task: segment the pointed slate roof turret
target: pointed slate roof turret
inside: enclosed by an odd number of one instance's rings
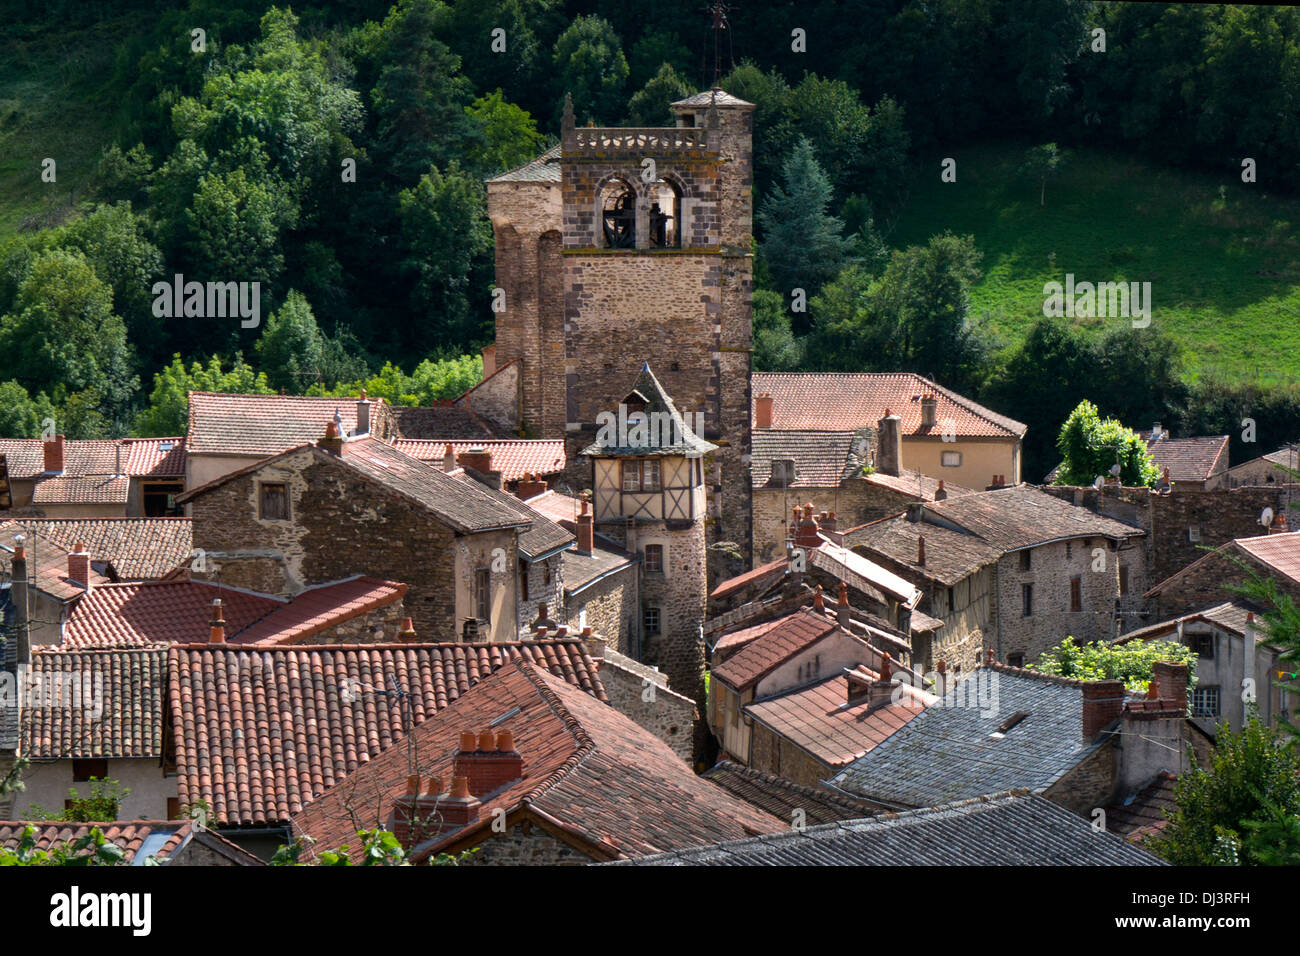
[[[632,388],[616,412],[603,412],[597,416],[597,440],[583,450],[582,455],[596,457],[633,456],[700,456],[716,450],[718,446],[699,437],[691,428],[645,362]],[[645,413],[645,425],[640,424],[640,413]]]

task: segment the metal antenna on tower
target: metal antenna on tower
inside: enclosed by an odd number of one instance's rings
[[[713,25],[714,53],[714,65],[712,87],[717,88],[721,79],[720,45],[722,32],[729,29],[729,22],[727,16],[729,8],[722,0],[716,0],[709,9],[712,16]]]

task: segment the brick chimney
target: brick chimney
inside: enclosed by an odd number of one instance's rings
[[[934,393],[921,398],[921,421],[922,427],[933,427],[936,422],[937,399]]]
[[[838,521],[835,512],[829,512],[823,514],[820,524],[821,531],[827,533],[833,533],[837,531],[838,525]]]
[[[1124,710],[1125,690],[1123,682],[1118,680],[1086,681],[1082,686],[1083,697],[1082,706],[1082,738],[1091,742],[1104,729],[1120,717]]]
[[[443,825],[445,829],[459,828],[477,820],[482,803],[470,790],[468,779],[463,776],[453,776],[451,791],[445,796],[439,798],[438,807],[443,819]]]
[[[1179,711],[1185,711],[1187,706],[1187,688],[1189,677],[1189,669],[1186,664],[1164,661],[1158,661],[1153,664],[1153,682],[1158,690],[1158,697],[1171,702],[1172,706]]]
[[[68,556],[68,577],[73,581],[90,590],[90,555],[84,542],[77,541]]]
[[[368,400],[365,390],[363,389],[357,404],[357,410],[356,417],[357,423],[354,434],[359,435],[368,435],[371,427],[371,404]]]
[[[461,467],[474,470],[486,475],[491,472],[491,453],[484,446],[474,446],[461,453],[458,457],[458,462]]]
[[[338,423],[332,419],[326,426],[324,437],[318,441],[318,446],[336,456],[341,456],[343,452],[343,441]]]
[[[1267,534],[1286,534],[1289,530],[1287,520],[1285,515],[1280,510],[1275,516],[1268,529]]]
[[[442,466],[443,473],[449,473],[455,470],[457,466],[456,462],[456,458],[452,444],[447,443],[444,450]]]
[[[548,482],[539,479],[532,473],[526,473],[516,486],[516,495],[523,501],[544,493],[548,490]]]
[[[43,445],[44,461],[44,472],[48,474],[61,474],[64,470],[65,435],[60,434],[54,436],[53,440],[45,441]]]
[[[581,509],[576,521],[577,548],[581,553],[589,555],[594,551],[594,517],[589,511],[589,503],[584,499],[581,503]]]
[[[886,415],[878,421],[876,467],[882,474],[899,477],[901,466],[901,417],[886,409]]]
[[[489,729],[484,729],[475,742],[473,733],[468,732],[462,733],[460,748],[454,756],[454,776],[466,778],[469,793],[477,798],[493,792],[523,776],[523,761],[514,744],[512,732],[506,729],[495,733]]]
[[[804,509],[802,519],[797,522],[793,537],[795,546],[807,549],[815,549],[820,546],[821,540],[818,535],[819,527],[812,504],[808,503]]]
[[[220,598],[214,598],[212,602],[212,609],[210,625],[210,633],[208,643],[213,644],[222,644],[226,643],[225,630],[225,623],[222,611],[222,602]]]
[[[937,489],[934,495],[934,500],[939,501],[946,500],[948,494],[945,488],[944,480],[939,480]]]
[[[531,628],[534,634],[538,637],[544,637],[548,631],[556,627],[556,623],[548,617],[548,605],[544,602],[540,602],[538,606],[537,618],[532,623]]]
[[[755,428],[768,429],[772,428],[774,405],[772,396],[766,392],[755,397]]]
[[[848,598],[848,591],[846,582],[840,580],[839,584],[837,604],[837,618],[839,627],[844,630],[848,630],[850,625],[850,613],[851,609]]]

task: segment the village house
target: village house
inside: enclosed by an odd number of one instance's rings
[[[776,835],[732,841],[647,856],[615,865],[650,866],[1069,866],[1165,866],[1159,858],[1112,833],[1094,831],[1090,823],[1027,790],[1019,789],[922,809],[807,827]]]
[[[892,413],[899,416],[901,452],[897,467],[965,488],[984,488],[998,475],[1006,485],[1021,482],[1021,443],[1027,426],[992,411],[915,373],[754,373],[752,383],[754,399],[754,427],[780,431],[826,430],[851,431],[871,428]]]
[[[1161,772],[1183,773],[1191,767],[1188,750],[1194,750],[1198,764],[1205,765],[1212,739],[1187,718],[1187,666],[1158,661],[1147,697],[1130,695],[1118,680],[1083,682],[987,662],[828,782],[833,788],[895,810],[932,806],[1025,787],[1090,820],[1092,810],[1149,783]]]
[[[392,747],[351,773],[291,818],[293,835],[315,840],[306,856],[355,841],[356,827],[384,826],[399,839],[414,862],[423,862],[438,854],[476,849],[468,865],[558,865],[624,859],[693,845],[786,830],[789,823],[762,812],[698,776],[661,741],[605,703],[534,666],[514,660],[414,730],[407,746]]]
[[[1281,484],[1296,484],[1296,479],[1290,472],[1300,471],[1300,452],[1295,444],[1288,444],[1270,453],[1249,460],[1229,468],[1227,474],[1227,483],[1229,487],[1235,487]]]
[[[1293,600],[1300,600],[1300,532],[1287,532],[1283,515],[1278,513],[1269,534],[1231,539],[1211,552],[1199,551],[1199,557],[1149,589],[1144,596],[1153,602],[1157,620],[1190,614],[1210,606],[1233,601],[1240,597],[1233,589],[1244,583],[1251,573],[1275,579],[1281,593],[1290,595]]]
[[[1159,423],[1155,423],[1152,429],[1139,431],[1138,435],[1145,441],[1153,463],[1161,476],[1158,488],[1180,493],[1208,491],[1229,487],[1229,436],[1199,436],[1176,439]],[[1061,465],[1057,465],[1044,479],[1043,484],[1055,484]]]
[[[131,438],[108,440],[67,441],[61,434],[48,439],[0,439],[0,517],[7,517],[7,512],[26,517],[47,518],[157,517],[179,514],[174,498],[185,490],[186,461],[184,438]]]
[[[1253,711],[1265,723],[1277,727],[1280,721],[1293,719],[1299,701],[1284,689],[1294,666],[1280,662],[1281,650],[1268,642],[1268,634],[1260,618],[1261,607],[1239,598],[1148,626],[1119,637],[1114,643],[1125,644],[1133,641],[1170,640],[1197,651],[1196,683],[1192,693],[1192,717],[1206,732],[1214,734],[1225,721],[1233,733],[1239,733]]]

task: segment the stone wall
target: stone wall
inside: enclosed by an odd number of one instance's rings
[[[607,649],[600,656],[596,656],[601,682],[613,707],[665,743],[689,766],[694,758],[693,750],[694,728],[699,714],[694,701],[669,689],[667,674]]]
[[[520,406],[521,399],[520,378],[521,362],[513,359],[454,401],[454,405],[468,409],[510,432],[517,432],[521,425]]]
[[[325,644],[354,644],[392,642],[398,640],[402,619],[406,614],[402,601],[398,600],[344,621],[296,643]]]
[[[637,565],[630,566],[593,584],[567,599],[564,610],[565,622],[572,633],[581,633],[583,625],[591,627],[594,633],[603,636],[614,651],[632,657],[638,656],[640,641],[640,602],[637,585]]]
[[[1112,735],[1044,791],[1043,797],[1091,821],[1093,809],[1107,806],[1116,794],[1118,785],[1119,757],[1118,738]]]
[[[751,729],[749,766],[772,774],[802,785],[815,788],[835,774],[833,770],[790,742],[758,722],[754,722]]]
[[[545,604],[552,619],[559,620],[563,603],[562,557],[558,553],[542,561],[530,562],[519,561],[524,566],[520,573],[520,580],[527,579],[527,598],[524,597],[524,589],[520,586],[518,601],[518,632],[523,638],[532,634],[531,623],[537,619],[540,605]]]
[[[503,865],[528,865],[545,866],[568,865],[586,865],[594,861],[530,821],[523,820],[510,827],[503,833],[493,833],[477,845],[476,851],[460,865],[482,866]]]

